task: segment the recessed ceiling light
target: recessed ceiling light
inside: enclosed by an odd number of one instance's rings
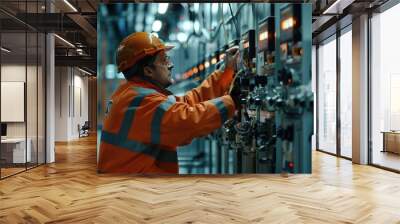
[[[75,48],[75,45],[74,45],[65,39],[60,36],[56,34],[53,35],[71,47]]]
[[[10,53],[12,51],[4,47],[1,47],[1,51],[3,51],[7,53]]]
[[[67,1],[69,0],[64,0],[64,1],[73,11],[78,12],[78,10],[69,2]]]
[[[88,75],[92,75],[93,74],[85,70],[78,67],[78,71],[79,70],[84,73]]]

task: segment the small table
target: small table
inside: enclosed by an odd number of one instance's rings
[[[382,152],[390,152],[398,154],[400,154],[400,131],[384,131],[380,132],[383,133],[383,148]]]

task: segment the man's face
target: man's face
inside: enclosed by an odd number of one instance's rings
[[[170,60],[165,51],[160,51],[156,56],[156,58],[152,66],[147,66],[148,69],[145,69],[145,70],[147,74],[145,75],[149,76],[155,81],[165,88],[171,85],[172,81],[171,72],[173,65]]]

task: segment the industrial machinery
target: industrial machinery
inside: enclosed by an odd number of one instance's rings
[[[279,84],[276,91],[280,93],[280,97],[284,103],[279,111],[277,132],[278,144],[280,146],[278,153],[282,158],[277,158],[281,164],[276,170],[277,172],[281,171],[299,173],[311,173],[311,139],[313,131],[313,95],[311,89],[311,65],[310,61],[311,49],[311,33],[309,26],[303,25],[311,19],[306,7],[296,4],[292,4],[284,7],[280,11],[280,29],[279,43],[280,55],[279,59],[281,65],[277,73]]]
[[[261,19],[256,14],[253,25],[246,29],[239,29],[237,18],[232,13],[232,40],[228,41],[207,57],[200,63],[206,72],[201,74],[203,79],[213,70],[223,64],[224,53],[230,46],[239,45],[240,55],[240,61],[237,66],[236,77],[233,84],[240,87],[240,108],[233,119],[227,121],[220,130],[216,131],[206,139],[210,142],[208,149],[208,164],[213,167],[208,168],[210,173],[311,173],[311,139],[313,131],[313,94],[311,90],[311,6],[304,4],[275,4],[270,9],[270,14]],[[193,71],[188,69],[192,75]]]

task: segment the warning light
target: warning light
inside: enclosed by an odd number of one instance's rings
[[[204,66],[205,65],[201,64],[199,66],[199,71],[200,71],[204,70]]]
[[[219,56],[219,60],[223,60],[225,56],[225,53],[224,53],[220,55]]]
[[[294,167],[294,163],[293,162],[289,162],[288,165],[289,168],[293,169]]]
[[[210,64],[207,60],[204,65],[206,69],[207,68],[211,65]]]
[[[213,59],[212,57],[211,64],[213,64],[213,65],[217,63],[217,59],[214,57]]]
[[[193,68],[193,72],[194,74],[198,73],[198,68],[196,67]]]
[[[191,70],[188,71],[188,76],[191,77],[193,75],[193,71]]]
[[[262,41],[268,39],[268,32],[266,31],[259,34],[259,40]]]
[[[281,26],[282,30],[286,30],[293,27],[296,23],[295,19],[292,17],[290,17],[286,19],[281,22]]]

